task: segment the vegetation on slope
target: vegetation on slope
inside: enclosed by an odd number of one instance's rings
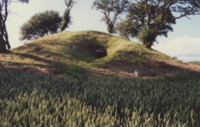
[[[69,32],[59,33],[48,36],[43,37],[25,45],[12,50],[7,54],[0,54],[0,65],[6,67],[30,67],[43,68],[47,70],[56,69],[56,73],[63,74],[73,74],[78,73],[85,74],[89,72],[89,70],[94,70],[97,68],[107,68],[110,66],[118,65],[118,63],[122,63],[128,65],[130,64],[147,66],[145,65],[153,65],[156,63],[162,63],[162,61],[171,60],[175,61],[170,57],[154,50],[147,49],[141,45],[128,40],[105,33],[94,31],[82,31],[78,32]],[[98,59],[95,56],[95,49],[103,49],[107,50],[108,55],[106,57]],[[77,51],[75,56],[72,56],[72,47],[73,45],[77,46]]]

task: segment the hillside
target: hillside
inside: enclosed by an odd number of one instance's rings
[[[58,75],[72,75],[77,73],[91,76],[100,77],[110,77],[114,76],[129,77],[134,77],[133,73],[136,69],[140,71],[142,75],[139,77],[146,78],[153,78],[157,77],[170,76],[182,74],[195,74],[200,72],[200,68],[186,64],[181,61],[177,60],[157,51],[147,49],[141,45],[128,40],[105,33],[96,31],[80,31],[78,32],[67,32],[59,33],[48,36],[43,37],[32,42],[17,48],[10,50],[10,52],[5,54],[0,54],[0,71],[5,71],[9,70],[14,71],[23,71],[31,73],[40,73]],[[97,58],[94,51],[98,49],[106,50],[108,55],[102,58]],[[73,46],[77,46],[76,54],[74,57],[72,54]]]

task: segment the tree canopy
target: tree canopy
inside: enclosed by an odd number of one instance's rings
[[[104,21],[106,23],[108,32],[110,33],[114,33],[115,31],[114,27],[115,23],[119,17],[119,15],[123,13],[124,11],[125,13],[125,11],[128,6],[129,1],[127,0],[94,0],[94,2],[92,6],[92,8],[96,8],[96,10],[100,10],[103,14],[104,15],[101,20],[102,21]],[[113,13],[113,17],[111,16]]]
[[[55,33],[57,33],[61,23],[62,19],[59,15],[59,13],[55,11],[51,10],[52,11],[46,11],[42,13],[38,13],[31,17],[29,21],[26,23],[24,23],[20,29],[20,33],[21,35],[20,39],[23,40],[28,39],[26,40],[36,39],[43,36]]]
[[[167,37],[167,33],[170,31],[173,31],[172,25],[176,23],[176,20],[181,18],[190,16],[191,15],[195,15],[200,14],[200,1],[198,0],[137,0],[130,5],[128,9],[128,14],[126,17],[126,19],[116,25],[116,28],[120,35],[127,38],[132,37],[137,37],[147,48],[151,48],[151,47],[156,40],[157,36],[163,35],[163,36]]]

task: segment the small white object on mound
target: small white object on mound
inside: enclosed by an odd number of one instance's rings
[[[133,73],[135,77],[137,77],[141,76],[141,72],[139,70],[135,70]]]
[[[72,56],[75,56],[76,55],[76,51],[77,47],[74,45],[73,44],[73,49]]]

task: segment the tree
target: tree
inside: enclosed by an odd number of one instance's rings
[[[200,14],[200,1],[198,0],[136,0],[138,1],[134,2],[129,6],[128,13],[125,20],[121,22],[116,25],[116,28],[120,35],[127,38],[132,37],[137,37],[146,47],[147,48],[151,48],[151,47],[156,40],[157,36],[164,35],[166,38],[169,31],[173,31],[172,25],[176,23],[176,20],[181,18],[190,16],[191,15],[195,15]]]
[[[71,10],[73,7],[77,2],[74,0],[65,0],[65,5],[66,3],[67,8],[64,13],[63,15],[62,22],[61,27],[60,25],[60,29],[61,33],[64,29],[68,28],[71,23],[71,18],[70,14]]]
[[[127,0],[94,0],[94,2],[92,6],[92,8],[96,8],[96,10],[101,10],[101,14],[102,12],[104,16],[102,16],[104,17],[100,20],[103,21],[106,23],[108,32],[110,33],[114,33],[115,32],[114,25],[115,27],[115,23],[118,19],[120,14],[121,14],[126,11],[127,7],[128,7],[129,1]],[[112,12],[114,16],[112,18],[111,16]]]
[[[20,30],[21,37],[19,38],[22,40],[28,39],[26,40],[36,39],[40,37],[42,37],[46,35],[57,33],[59,28],[61,24],[62,18],[60,17],[58,12],[54,11],[50,10],[52,11],[46,11],[42,13],[38,13],[31,17],[31,18],[28,22],[23,24]]]
[[[8,6],[11,1],[12,0],[1,0],[0,5],[0,53],[3,53],[7,51],[7,47],[9,50],[11,47],[9,43],[8,32],[7,34],[6,23],[7,17],[9,13],[8,12]],[[24,3],[28,3],[30,1],[28,0],[17,0],[20,2]]]

